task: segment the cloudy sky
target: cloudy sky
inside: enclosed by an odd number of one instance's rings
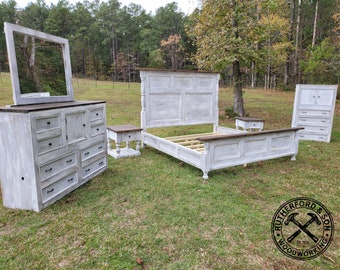
[[[128,5],[132,2],[138,4],[140,4],[147,12],[151,12],[154,14],[156,9],[160,7],[162,7],[169,3],[173,2],[177,2],[178,4],[179,9],[183,12],[187,14],[191,13],[198,5],[199,0],[117,0],[123,5],[121,6]],[[16,0],[17,4],[21,8],[25,7],[28,3],[33,2],[34,4],[37,0]],[[45,0],[45,1],[49,6],[52,2],[52,4],[56,4],[59,0]],[[67,0],[71,3],[82,2],[82,0]]]

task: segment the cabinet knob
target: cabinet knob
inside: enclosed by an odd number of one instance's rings
[[[48,120],[47,125],[50,125],[52,123],[49,121]]]
[[[85,125],[87,124],[83,124],[83,127],[87,126]]]

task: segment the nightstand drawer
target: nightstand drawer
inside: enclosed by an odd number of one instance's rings
[[[130,141],[139,140],[141,139],[141,135],[139,134],[142,134],[138,131],[139,132],[127,132],[121,133],[121,141]]]
[[[69,175],[68,175],[46,187],[42,189],[42,199],[43,203],[44,203],[64,191],[68,189],[72,186],[78,183],[77,182],[78,177],[77,172],[74,172]]]
[[[64,157],[51,162],[41,166],[40,169],[40,177],[42,181],[52,176],[57,174],[66,169],[77,164],[77,160],[75,152],[71,154]]]

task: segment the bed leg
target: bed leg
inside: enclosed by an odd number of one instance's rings
[[[291,155],[291,160],[294,161],[296,161],[296,156],[294,154],[292,157]]]
[[[203,171],[203,178],[204,180],[208,180],[208,172]]]

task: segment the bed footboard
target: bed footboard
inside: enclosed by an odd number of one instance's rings
[[[265,131],[239,134],[211,136],[197,138],[204,142],[204,150],[200,166],[203,172],[203,178],[207,180],[209,171],[260,161],[287,156],[290,156],[293,161],[298,152],[298,147],[299,141],[295,133],[302,128],[290,128],[288,129],[282,129]]]

